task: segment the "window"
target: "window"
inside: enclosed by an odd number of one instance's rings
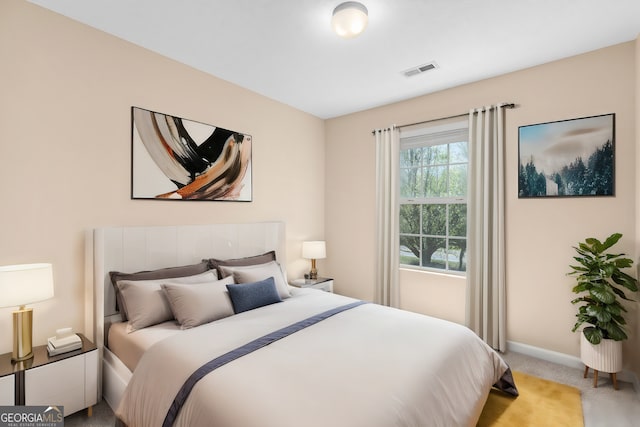
[[[399,200],[400,266],[464,274],[466,270],[467,228],[468,126],[465,121],[440,126],[404,132],[400,136],[400,195]]]

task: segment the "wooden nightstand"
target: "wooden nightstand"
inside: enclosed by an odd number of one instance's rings
[[[8,384],[11,383],[13,393],[9,405],[59,405],[64,406],[64,415],[66,416],[86,408],[91,416],[91,407],[97,403],[98,389],[98,351],[96,346],[83,335],[78,334],[84,343],[81,349],[51,357],[48,356],[46,345],[33,347],[34,357],[24,362],[11,363],[11,353],[0,355],[0,399],[6,399]]]
[[[315,280],[309,279],[296,279],[290,282],[290,285],[300,288],[308,288],[317,289],[328,292],[333,292],[333,286],[334,280],[331,278],[325,278],[319,277]]]

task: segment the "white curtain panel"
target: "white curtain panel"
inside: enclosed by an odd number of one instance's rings
[[[374,131],[376,143],[376,265],[375,302],[379,304],[395,307],[399,307],[399,208],[398,203],[399,181],[399,132],[393,125],[391,128]]]
[[[472,109],[469,114],[469,147],[470,153],[469,170],[468,223],[468,253],[466,307],[466,325],[495,350],[506,351],[505,311],[505,251],[504,216],[504,104]]]

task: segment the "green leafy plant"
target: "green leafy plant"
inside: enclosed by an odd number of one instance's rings
[[[614,233],[603,242],[593,238],[588,238],[577,247],[573,247],[579,255],[573,258],[581,265],[570,265],[573,271],[567,274],[576,276],[577,283],[572,292],[583,295],[573,300],[571,304],[581,304],[576,315],[578,320],[571,331],[575,332],[583,323],[591,325],[584,328],[583,332],[587,340],[594,345],[599,344],[602,339],[610,339],[620,341],[627,339],[624,327],[626,323],[623,313],[627,311],[619,300],[633,301],[625,295],[624,288],[634,292],[638,291],[638,280],[620,270],[631,267],[634,262],[623,254],[612,254],[607,252],[623,235],[619,233]]]

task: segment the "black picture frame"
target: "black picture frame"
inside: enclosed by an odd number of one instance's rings
[[[549,122],[522,126],[518,127],[518,198],[590,197],[615,196],[615,113]]]
[[[208,201],[252,201],[252,139],[250,135],[207,124],[133,106],[131,112],[131,199],[138,199]]]

